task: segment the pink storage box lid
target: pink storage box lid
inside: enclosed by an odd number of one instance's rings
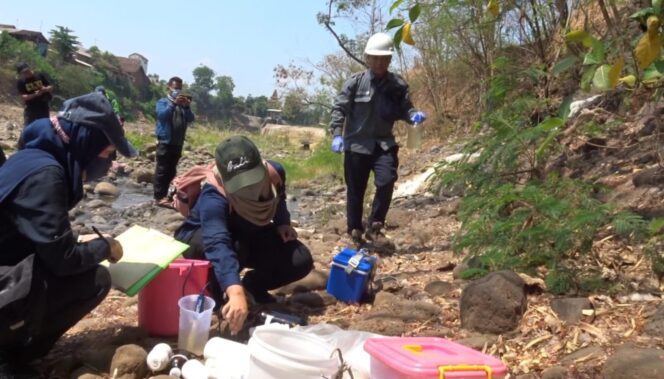
[[[398,338],[376,338],[368,339],[365,343],[364,348],[370,355],[392,369],[407,376],[424,377],[443,377],[441,373],[441,367],[444,367],[445,378],[487,378],[487,372],[484,367],[490,368],[493,378],[503,378],[507,372],[506,366],[498,359],[467,347],[442,338],[425,337]],[[457,371],[469,366],[474,366],[471,371]]]

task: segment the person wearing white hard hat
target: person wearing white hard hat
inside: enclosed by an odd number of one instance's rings
[[[330,127],[330,131],[333,135],[332,150],[337,153],[344,153],[344,174],[347,190],[347,231],[354,243],[360,246],[367,240],[371,241],[374,247],[385,252],[389,252],[394,249],[394,244],[385,237],[383,230],[386,217],[390,206],[394,185],[397,179],[398,157],[398,147],[393,134],[394,122],[398,120],[419,124],[426,119],[425,114],[415,109],[410,99],[408,85],[401,76],[388,70],[394,49],[392,38],[384,33],[377,33],[369,38],[364,51],[368,70],[354,74],[345,82],[341,91],[335,99]],[[373,170],[376,190],[366,230],[362,222],[363,202],[368,182],[369,176]]]

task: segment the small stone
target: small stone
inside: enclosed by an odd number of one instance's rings
[[[453,272],[453,278],[456,279],[460,279],[461,277],[461,273],[469,269],[469,265],[465,260],[454,267]]]
[[[149,371],[146,361],[147,353],[143,348],[137,345],[124,345],[117,349],[111,363],[110,371],[114,377],[123,377],[126,379],[137,379],[146,377]]]
[[[108,203],[100,199],[95,199],[90,201],[86,204],[86,205],[87,208],[91,209],[95,209],[108,206]]]
[[[560,319],[569,323],[577,323],[583,319],[583,311],[588,309],[592,310],[593,306],[587,298],[557,298],[551,300],[551,307]]]
[[[339,235],[336,234],[326,233],[324,235],[323,233],[322,241],[325,242],[335,242],[339,240]]]
[[[154,176],[154,172],[150,170],[141,168],[138,169],[134,171],[133,171],[131,176],[134,181],[138,183],[152,183],[153,181]]]
[[[548,368],[544,370],[543,370],[541,379],[566,379],[567,377],[567,369],[559,366],[553,366],[555,367]]]
[[[97,194],[103,196],[107,196],[116,197],[118,196],[120,192],[118,188],[114,185],[110,183],[106,182],[100,182],[95,186],[94,191]]]
[[[433,296],[441,296],[449,294],[454,288],[452,284],[448,282],[440,281],[434,281],[427,284],[424,289],[426,292]]]
[[[482,335],[478,336],[472,337],[462,339],[457,342],[471,348],[478,350],[482,350],[485,346],[489,347],[495,344],[498,340],[497,336],[493,335]]]
[[[402,336],[406,331],[406,324],[401,320],[385,317],[387,318],[379,318],[360,320],[351,324],[349,329],[370,332],[388,336]]]
[[[289,302],[291,303],[303,305],[312,308],[321,308],[327,306],[333,305],[337,302],[336,298],[330,294],[326,292],[321,291],[319,292],[296,293],[289,298]]]
[[[70,379],[103,379],[103,376],[101,376],[97,375],[95,371],[90,368],[86,367],[80,367],[72,372],[70,376],[69,375]]]
[[[592,345],[587,347],[579,349],[572,353],[564,357],[559,362],[564,365],[569,365],[573,363],[578,360],[582,360],[585,362],[599,358],[605,353],[600,346]]]
[[[102,216],[96,215],[92,217],[90,221],[95,224],[96,224],[98,228],[100,225],[104,225],[108,223],[106,219],[105,220]]]

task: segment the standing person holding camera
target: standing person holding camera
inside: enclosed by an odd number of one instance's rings
[[[178,162],[181,156],[187,128],[190,123],[194,121],[194,115],[190,107],[192,98],[182,93],[182,79],[178,77],[171,77],[168,82],[168,92],[167,97],[160,99],[156,105],[157,120],[156,125],[156,134],[158,141],[156,153],[156,164],[153,184],[155,204],[159,206],[169,206],[167,195],[169,185],[176,174]]]

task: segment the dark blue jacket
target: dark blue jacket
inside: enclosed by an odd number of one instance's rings
[[[167,98],[161,98],[156,105],[156,113],[157,117],[156,126],[156,135],[159,142],[165,144],[172,144],[181,146],[184,142],[184,134],[183,132],[181,138],[174,139],[172,122],[173,118],[173,113],[176,108],[175,104]],[[183,107],[186,122],[188,124],[194,121],[195,117],[190,107]]]
[[[255,238],[256,234],[264,229],[282,225],[290,225],[290,214],[287,208],[285,190],[286,172],[279,163],[269,161],[282,178],[282,187],[277,189],[279,196],[279,203],[272,224],[260,226],[251,223],[234,212],[230,212],[229,201],[211,185],[205,184],[190,215],[176,233],[176,238],[185,241],[190,239],[192,235],[198,228],[202,228],[202,235],[205,258],[211,262],[216,277],[223,292],[229,286],[240,283],[240,265],[235,248],[235,242]]]

